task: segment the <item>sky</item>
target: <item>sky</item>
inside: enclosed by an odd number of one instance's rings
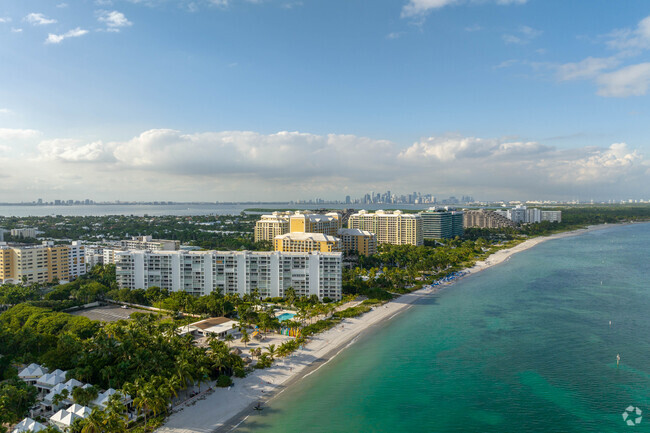
[[[401,194],[417,191],[438,196],[471,195],[480,200],[571,200],[650,199],[650,2],[644,0],[195,0],[1,0],[0,5],[0,202],[66,199],[197,201],[335,199],[388,190]]]

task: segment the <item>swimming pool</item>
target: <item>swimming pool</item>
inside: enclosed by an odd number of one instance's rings
[[[276,317],[279,319],[280,323],[281,322],[293,319],[293,317],[296,315],[292,313],[284,313]]]

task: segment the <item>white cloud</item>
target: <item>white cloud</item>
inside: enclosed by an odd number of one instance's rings
[[[529,196],[542,195],[552,198],[572,197],[576,191],[625,192],[631,184],[650,193],[649,164],[644,157],[624,144],[618,143],[606,148],[595,147],[560,149],[537,142],[517,139],[469,137],[458,135],[446,135],[423,138],[406,148],[386,140],[342,134],[323,135],[283,131],[273,134],[262,134],[250,131],[229,131],[186,134],[172,129],[156,129],[143,132],[129,140],[114,142],[95,140],[91,142],[73,139],[45,140],[38,145],[39,156],[31,161],[34,168],[57,179],[59,188],[71,188],[76,184],[61,174],[71,172],[69,165],[74,165],[73,172],[88,179],[86,187],[103,191],[108,189],[115,199],[144,198],[153,195],[170,199],[209,199],[211,192],[220,191],[219,199],[284,199],[320,195],[336,197],[345,191],[384,187],[430,190],[433,184],[438,191],[466,190],[486,198],[516,194]],[[139,190],[145,195],[136,198]]]
[[[608,47],[621,51],[626,51],[637,52],[650,49],[650,15],[639,22],[635,29],[625,29],[614,31],[609,35],[610,39],[608,42]]]
[[[13,114],[13,111],[9,109],[5,108],[0,108],[0,115],[6,115]]]
[[[50,19],[41,13],[30,13],[25,17],[25,21],[33,25],[46,25],[55,23],[58,21],[55,19]]]
[[[119,32],[121,28],[131,26],[133,23],[128,20],[123,13],[116,11],[98,11],[99,15],[98,20],[106,25],[109,31]]]
[[[514,34],[504,34],[502,37],[505,43],[510,44],[515,44],[524,45],[530,43],[534,39],[541,35],[543,32],[539,30],[534,29],[528,26],[520,26]]]
[[[616,57],[600,58],[589,57],[579,62],[562,64],[557,67],[557,77],[560,81],[564,81],[580,79],[590,79],[596,77],[605,70],[612,69],[620,64],[620,60]]]
[[[55,139],[43,141],[37,145],[42,158],[58,160],[66,162],[111,162],[115,160],[110,153],[109,148],[100,141],[84,144],[80,140],[68,139]]]
[[[8,17],[0,17],[0,23],[8,23],[12,21],[12,19]]]
[[[55,6],[58,8],[67,8],[68,6],[68,4],[66,3],[60,3]]]
[[[88,30],[82,29],[78,27],[74,29],[67,32],[63,34],[58,34],[60,35],[50,33],[47,38],[45,42],[47,44],[59,44],[65,39],[83,36],[88,33]]]
[[[650,62],[646,62],[625,67],[613,72],[603,74],[597,77],[596,81],[599,87],[598,92],[599,96],[612,97],[625,97],[646,95],[650,82]]]
[[[500,5],[525,4],[528,0],[410,0],[407,4],[403,6],[401,14],[403,18],[408,17],[412,17],[424,15],[433,10],[439,9],[451,5],[470,3],[474,3],[478,4],[491,1],[493,3]]]
[[[385,38],[391,40],[398,39],[402,36],[403,32],[390,32]]]
[[[36,138],[42,134],[39,131],[30,129],[20,129],[0,128],[0,141],[19,140],[26,140]]]
[[[12,27],[11,32],[16,33],[20,33],[24,30],[21,28],[13,28]]]

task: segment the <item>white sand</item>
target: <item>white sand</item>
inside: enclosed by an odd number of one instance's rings
[[[423,297],[429,296],[437,291],[441,286],[431,289],[424,289],[404,295],[357,318],[344,320],[336,327],[313,337],[305,347],[287,358],[279,359],[270,369],[258,370],[241,379],[234,379],[235,385],[230,389],[218,388],[204,399],[196,402],[171,415],[165,425],[155,431],[159,433],[204,433],[218,431],[230,431],[249,415],[255,413],[253,406],[281,393],[292,380],[297,380],[318,368],[354,342],[359,335],[373,325],[389,320],[397,314],[411,307],[414,302]],[[512,248],[499,251],[467,270],[471,274],[501,263],[514,254],[525,250],[547,240],[571,236],[591,230],[608,227],[604,225],[550,236],[530,239]]]

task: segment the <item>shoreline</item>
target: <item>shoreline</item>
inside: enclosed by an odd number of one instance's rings
[[[166,423],[154,432],[159,433],[224,433],[233,431],[251,415],[255,413],[254,407],[260,402],[264,406],[293,384],[316,371],[354,343],[360,336],[381,325],[412,307],[420,299],[435,294],[465,277],[505,262],[513,255],[531,248],[545,241],[575,236],[620,225],[618,224],[602,224],[572,231],[529,239],[511,248],[499,250],[470,268],[464,269],[465,275],[453,281],[436,286],[421,289],[398,297],[358,317],[345,319],[333,328],[313,336],[305,346],[286,358],[279,358],[270,368],[254,371],[245,378],[235,380],[233,388],[216,388],[214,392],[173,414],[168,418]]]

